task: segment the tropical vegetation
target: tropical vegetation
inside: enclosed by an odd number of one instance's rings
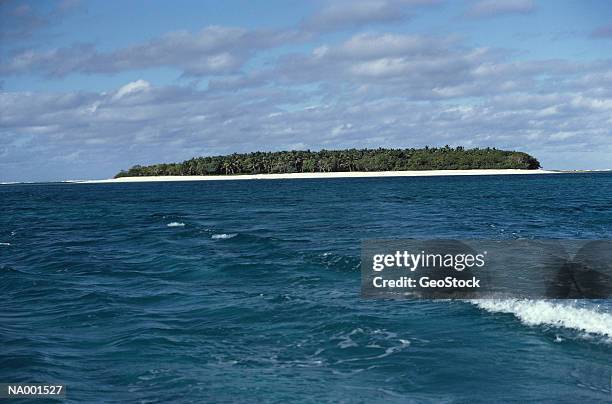
[[[117,174],[114,178],[134,176],[236,175],[241,174],[302,173],[327,172],[369,171],[441,170],[468,169],[540,169],[539,161],[525,152],[499,150],[495,148],[479,148],[467,149],[447,146],[438,148],[434,147],[399,149],[350,149],[340,150],[259,152],[247,153],[235,153],[230,155],[192,158],[181,163],[167,163],[144,166],[138,165]]]

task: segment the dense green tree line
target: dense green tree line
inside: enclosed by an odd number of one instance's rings
[[[539,161],[528,154],[522,152],[498,150],[494,148],[475,149],[453,148],[446,146],[441,148],[405,149],[360,149],[305,151],[259,152],[241,154],[235,153],[230,155],[192,158],[181,163],[158,164],[147,166],[137,165],[126,171],[122,171],[115,177],[138,176],[185,175],[223,175],[315,172],[384,171],[459,169],[536,169],[541,167]]]

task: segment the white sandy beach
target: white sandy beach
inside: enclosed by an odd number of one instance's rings
[[[237,180],[263,180],[286,179],[314,179],[337,178],[358,178],[381,177],[413,177],[436,176],[462,176],[485,175],[526,175],[557,174],[564,173],[561,171],[539,170],[503,169],[476,169],[472,170],[434,170],[412,171],[390,171],[368,172],[340,172],[318,173],[295,173],[244,175],[189,176],[158,176],[124,177],[115,179],[93,180],[81,180],[69,181],[76,183],[121,183],[142,182],[187,181],[214,181]]]

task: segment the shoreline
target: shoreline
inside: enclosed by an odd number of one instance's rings
[[[558,174],[569,173],[567,171],[512,169],[475,169],[471,170],[433,170],[411,171],[388,171],[366,172],[293,173],[269,174],[250,174],[228,175],[200,176],[156,176],[126,177],[98,180],[79,180],[65,181],[69,183],[88,184],[113,183],[154,182],[199,181],[255,180],[301,179],[351,178],[419,177],[438,176],[471,176],[494,175],[529,175]]]

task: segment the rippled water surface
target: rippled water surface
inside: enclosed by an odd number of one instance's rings
[[[0,185],[0,382],[24,381],[68,384],[68,401],[82,402],[251,401],[317,401],[474,402],[542,400],[599,402],[609,400],[612,356],[612,316],[608,302],[487,301],[477,302],[360,300],[359,240],[377,238],[556,238],[591,239],[612,238],[612,174],[577,174],[573,175],[248,181],[110,184]]]

